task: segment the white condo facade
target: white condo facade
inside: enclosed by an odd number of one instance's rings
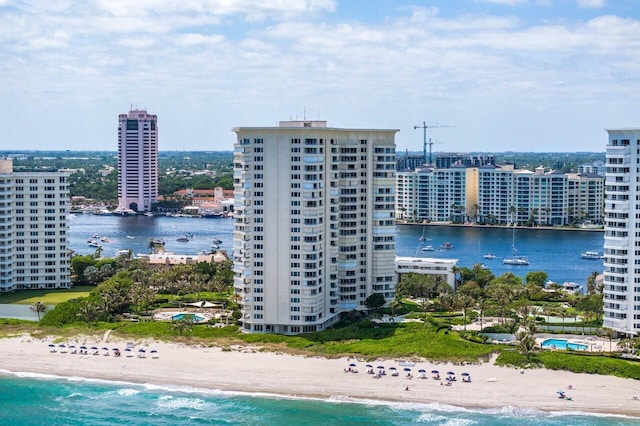
[[[243,330],[247,332],[267,332],[291,334],[321,330],[337,322],[341,313],[365,309],[365,299],[376,292],[391,301],[395,293],[396,275],[394,266],[395,252],[395,130],[328,128],[325,121],[286,121],[275,127],[243,127],[234,129],[237,139],[234,149],[234,186],[235,208],[234,247],[234,289],[240,300]]]
[[[157,115],[148,114],[146,110],[133,110],[126,114],[119,114],[118,136],[118,211],[150,211],[158,198],[158,138]]]
[[[542,166],[533,170],[515,170],[512,165],[490,165],[476,166],[455,165],[445,169],[426,167],[398,172],[397,187],[397,218],[419,222],[428,221],[443,221],[464,222],[468,220],[492,224],[496,223],[507,224],[515,222],[519,225],[535,224],[547,226],[568,225],[578,220],[589,223],[601,223],[603,215],[602,205],[604,188],[604,177],[590,173],[567,174],[556,171],[545,171]]]
[[[13,172],[12,159],[0,159],[0,292],[28,289],[70,288],[70,268],[68,244],[68,209],[69,199],[68,180],[69,174],[56,172]]]
[[[628,335],[636,335],[640,330],[640,265],[640,227],[640,184],[638,180],[640,176],[640,128],[638,129],[608,129],[608,142],[606,154],[605,227],[604,248],[605,252],[604,269],[604,307],[604,319],[603,326]]]

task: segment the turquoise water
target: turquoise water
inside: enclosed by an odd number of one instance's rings
[[[270,396],[145,385],[106,381],[56,378],[52,376],[30,375],[22,377],[0,371],[0,425],[89,425],[93,426],[121,424],[136,425],[312,425],[494,425],[499,426],[558,425],[593,426],[626,425],[640,425],[640,419],[572,414],[554,414],[508,407],[482,410],[478,409],[465,409],[437,404],[397,403],[386,403],[371,401],[352,402],[332,400],[289,399]]]
[[[172,320],[177,320],[186,319],[193,322],[200,322],[205,320],[206,319],[202,317],[194,314],[187,314],[182,313],[172,316]]]
[[[566,340],[562,339],[547,339],[542,342],[541,346],[542,348],[553,349],[553,348],[557,349],[566,350],[566,349],[587,351],[588,346],[583,344],[570,343]]]

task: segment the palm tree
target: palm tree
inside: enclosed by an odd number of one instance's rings
[[[182,318],[177,320],[173,322],[172,327],[174,329],[178,331],[181,336],[184,332],[192,332],[193,322],[185,318]]]
[[[79,310],[78,314],[81,318],[87,322],[92,322],[95,318],[98,312],[98,311],[97,307],[93,304],[88,302],[83,305]]]
[[[47,306],[40,301],[37,301],[31,305],[30,310],[35,313],[36,313],[38,317],[38,321],[40,321],[41,315],[42,314],[46,312],[47,308]]]
[[[535,347],[535,339],[532,334],[526,331],[520,331],[515,336],[518,341],[518,345],[517,345],[519,352],[523,355],[528,359],[533,352]]]
[[[596,280],[598,275],[598,271],[593,271],[587,278],[587,294],[593,294],[597,291]]]
[[[473,307],[475,302],[471,297],[467,296],[461,296],[457,298],[457,305],[462,309],[464,321],[464,329],[466,332],[467,318],[467,314],[469,309]]]
[[[390,302],[389,307],[391,310],[392,316],[396,315],[395,314],[395,311],[397,308],[402,306],[401,296],[399,295],[395,295],[394,299]]]

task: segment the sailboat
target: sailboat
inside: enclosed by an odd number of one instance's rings
[[[506,257],[503,259],[503,263],[508,265],[525,266],[530,264],[527,258],[523,256],[516,256],[517,250],[515,244],[515,221],[513,225],[512,240],[512,257]]]
[[[425,231],[426,227],[423,226],[422,231],[422,235],[418,240],[419,243],[416,252],[415,257],[419,257],[418,256],[419,251],[433,251],[434,249],[433,247],[429,245],[422,247],[422,246],[424,242],[430,240],[427,238],[425,238]]]

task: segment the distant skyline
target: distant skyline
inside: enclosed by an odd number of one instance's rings
[[[190,1],[46,0],[34,1],[0,0],[0,150],[117,150],[118,115],[138,107],[158,116],[159,151],[232,150],[235,137],[231,127],[274,126],[282,119],[325,119],[331,127],[400,129],[396,137],[397,150],[421,151],[422,133],[417,124],[456,126],[430,129],[435,151],[465,151],[604,152],[608,138],[604,128],[640,127],[640,0],[493,0],[427,1],[381,0],[355,1],[319,0],[210,0]]]

